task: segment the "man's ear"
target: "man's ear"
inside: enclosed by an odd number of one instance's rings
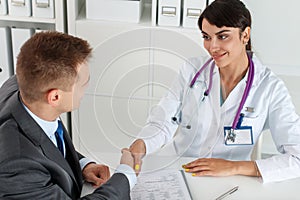
[[[52,89],[48,91],[47,96],[47,100],[48,104],[49,104],[56,107],[58,105],[61,98],[61,95],[58,89]]]

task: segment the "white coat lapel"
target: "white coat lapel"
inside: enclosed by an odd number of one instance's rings
[[[219,126],[220,112],[220,79],[219,72],[217,67],[215,67],[213,74],[213,83],[211,91],[209,95],[210,102],[212,110],[213,110],[213,114],[214,114]]]
[[[248,74],[248,72],[245,77],[239,82],[231,92],[227,98],[224,102],[222,106],[222,112],[225,112],[231,109],[237,110],[240,104],[244,91],[246,86],[246,82]]]

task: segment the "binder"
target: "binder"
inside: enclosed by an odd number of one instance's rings
[[[0,0],[0,15],[7,15],[7,9],[8,11],[7,6],[7,0]]]
[[[12,16],[31,16],[31,0],[8,0],[8,14]]]
[[[20,49],[25,42],[33,35],[34,31],[33,29],[14,28],[13,28],[11,28],[12,44],[13,60],[13,64],[14,74],[15,72],[17,60],[17,57],[20,51]]]
[[[163,26],[180,26],[181,12],[181,0],[158,0],[158,25]]]
[[[55,18],[54,1],[55,0],[32,0],[32,15],[33,17],[42,18]]]
[[[0,27],[0,69],[0,88],[4,82],[13,74],[12,65],[11,45],[11,40],[10,36],[9,29],[8,27]]]
[[[44,29],[36,28],[34,31],[34,33],[38,33],[42,32],[49,31],[48,29]]]
[[[206,0],[184,0],[183,3],[183,22],[182,26],[184,27],[191,28],[198,28],[198,21],[199,17],[205,8],[206,6]]]
[[[118,21],[129,22],[138,23],[140,20],[143,10],[143,1],[145,0],[86,0],[86,18],[89,19],[103,20]]]

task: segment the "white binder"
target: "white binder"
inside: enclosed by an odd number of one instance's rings
[[[8,14],[12,16],[31,16],[31,0],[8,0]]]
[[[15,72],[17,60],[17,57],[20,51],[20,49],[25,42],[33,35],[34,31],[33,29],[14,28],[13,28],[11,29],[12,41],[13,58],[14,74]]]
[[[12,74],[12,61],[10,36],[9,32],[9,28],[5,27],[0,27],[0,69],[0,87]]]
[[[206,0],[184,0],[183,3],[183,22],[182,26],[184,27],[191,28],[198,28],[198,21],[199,17],[205,8],[206,6]]]
[[[36,28],[38,29],[34,29],[34,33],[38,33],[42,32],[49,31],[48,29],[42,29]]]
[[[55,13],[54,6],[54,0],[32,0],[32,13],[33,17],[42,18],[55,18],[55,16],[54,11]]]
[[[7,0],[0,0],[0,15],[7,15],[7,9],[8,11],[7,6]]]
[[[181,0],[159,0],[158,3],[158,25],[163,26],[180,26],[181,12]]]
[[[88,19],[105,20],[118,21],[129,22],[138,23],[140,20],[143,10],[143,1],[145,0],[86,0],[86,18]]]

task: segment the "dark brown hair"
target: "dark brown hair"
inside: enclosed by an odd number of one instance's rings
[[[40,100],[50,89],[60,89],[66,91],[70,91],[76,80],[78,66],[86,62],[91,55],[92,49],[88,43],[88,42],[80,38],[62,33],[51,31],[37,33],[24,43],[17,58],[16,74],[20,90],[23,98],[30,102]]]
[[[249,11],[246,7],[244,3],[239,0],[215,0],[207,7],[206,8],[200,16],[198,22],[198,26],[202,32],[202,24],[204,17],[210,24],[215,25],[219,28],[223,27],[224,26],[228,27],[239,28],[241,33],[244,31],[246,27],[251,27],[251,15]],[[251,39],[249,39],[246,49],[247,50],[251,51]]]

